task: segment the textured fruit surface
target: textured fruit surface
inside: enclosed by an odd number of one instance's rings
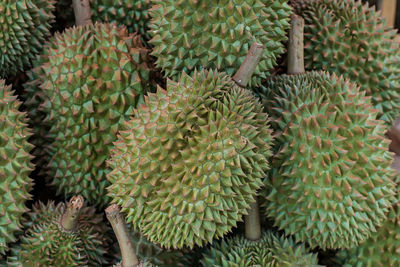
[[[68,232],[62,229],[59,223],[60,219],[66,208],[64,202],[57,205],[52,202],[45,204],[40,202],[33,205],[33,210],[29,214],[21,241],[16,246],[12,248],[12,254],[8,259],[8,266],[46,266],[50,267],[69,266],[103,266],[107,263],[104,259],[109,240],[105,235],[108,229],[104,223],[102,214],[95,214],[95,209],[91,207],[83,207],[80,213],[76,230]]]
[[[27,126],[27,118],[26,113],[18,111],[21,104],[13,94],[11,86],[6,86],[4,81],[0,79],[0,255],[4,253],[7,249],[7,243],[16,241],[14,234],[21,229],[21,224],[22,214],[29,210],[25,207],[25,202],[31,198],[30,192],[34,182],[28,177],[33,168],[33,164],[30,162],[33,157],[29,154],[33,147],[27,140],[32,135]]]
[[[161,89],[147,96],[144,105],[140,105],[136,111],[134,118],[125,124],[125,130],[120,133],[108,165],[112,170],[107,177],[112,184],[108,189],[109,194],[127,215],[127,220],[152,241],[168,248],[192,247],[196,244],[201,246],[223,235],[231,230],[247,211],[269,167],[267,161],[270,154],[271,131],[269,128],[267,115],[262,112],[263,106],[250,91],[237,87],[228,75],[214,71],[201,70],[191,77],[184,73],[178,82],[167,80],[167,92]]]
[[[129,34],[124,27],[118,27],[114,24],[97,24],[81,27],[76,27],[68,29],[61,34],[57,33],[51,40],[43,56],[37,60],[36,67],[30,75],[31,80],[25,87],[31,86],[34,92],[27,93],[34,98],[29,100],[29,107],[32,123],[39,122],[40,126],[35,128],[35,134],[43,139],[40,130],[47,132],[48,140],[37,140],[45,147],[42,151],[47,162],[46,174],[52,181],[52,185],[57,187],[58,192],[70,196],[76,194],[80,194],[91,203],[103,205],[108,201],[105,188],[108,184],[106,177],[107,170],[105,161],[109,156],[109,152],[123,121],[130,118],[136,105],[143,101],[143,94],[148,87],[149,79],[149,69],[146,63],[147,59],[147,50],[143,47],[139,36]]]
[[[105,22],[114,22],[120,25],[125,25],[130,33],[136,32],[143,36],[147,39],[149,38],[147,31],[150,20],[149,10],[151,6],[151,0],[90,0],[91,9],[92,13],[92,18],[94,21]]]
[[[55,8],[53,0],[0,0],[0,76],[4,77],[15,74],[17,71],[21,71],[30,66],[35,56],[41,52],[43,45],[50,36],[50,25],[54,19],[53,13]]]
[[[273,119],[273,127],[277,130],[276,151],[269,176],[266,180],[267,200],[267,215],[275,221],[275,225],[290,235],[294,235],[296,241],[306,242],[313,248],[318,246],[324,249],[350,248],[366,240],[386,219],[395,194],[394,172],[391,168],[394,154],[388,151],[389,140],[385,138],[386,128],[383,121],[376,119],[378,111],[372,108],[370,100],[355,84],[341,77],[323,72],[313,72],[305,74],[289,76],[285,75],[268,80],[264,86],[265,107]]]
[[[257,241],[252,241],[248,240],[243,236],[236,236],[217,243],[211,247],[204,253],[204,257],[201,262],[204,267],[225,266],[231,266],[252,267],[256,266],[265,267],[287,267],[300,266],[315,267],[319,266],[318,263],[317,255],[308,252],[304,245],[297,244],[290,238],[281,237],[269,231],[264,231],[262,235],[261,239]]]
[[[287,0],[161,0],[154,0],[152,9],[150,10],[151,20],[150,26],[151,44],[155,46],[152,53],[157,59],[156,65],[163,70],[166,76],[176,78],[184,71],[190,73],[195,69],[205,68],[222,70],[232,75],[238,70],[252,44],[256,41],[266,46],[264,55],[257,67],[249,85],[259,84],[260,82],[276,64],[276,59],[285,51],[283,43],[286,39],[286,31],[289,27],[289,17],[292,11],[287,4]]]
[[[383,267],[400,266],[400,206],[400,196],[397,196],[396,202],[390,211],[388,216],[388,220],[378,229],[377,233],[373,233],[369,239],[358,246],[350,249],[347,251],[342,251],[338,253],[338,259],[342,262],[344,267]]]
[[[387,27],[381,15],[375,12],[375,8],[363,5],[361,1],[347,0],[297,0],[296,12],[305,18],[305,27],[304,31],[306,43],[304,52],[306,69],[325,70],[340,74],[358,83],[368,96],[372,96],[372,103],[379,111],[378,118],[390,122],[396,119],[400,114],[400,66],[399,43],[394,40],[397,31]]]

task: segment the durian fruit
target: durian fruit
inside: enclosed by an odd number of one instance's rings
[[[378,229],[376,233],[373,233],[369,239],[361,244],[346,251],[347,250],[340,251],[337,256],[338,261],[341,262],[343,267],[377,267],[400,266],[400,257],[399,253],[400,247],[400,196],[397,196],[396,202],[394,204],[388,215],[388,220]]]
[[[152,54],[157,58],[156,65],[162,69],[166,76],[176,78],[184,71],[189,73],[197,68],[217,69],[231,75],[236,73],[246,56],[252,44],[256,42],[263,44],[266,48],[263,56],[248,86],[260,84],[261,79],[266,77],[276,64],[276,59],[285,52],[283,43],[286,39],[286,32],[289,27],[289,18],[291,11],[286,0],[169,0],[154,0],[150,13],[151,18],[149,34],[153,37],[149,42],[154,46]]]
[[[22,215],[29,210],[25,206],[26,201],[31,199],[30,191],[32,190],[33,182],[28,176],[33,169],[33,165],[31,162],[32,156],[30,153],[33,147],[27,140],[31,136],[31,132],[27,126],[27,118],[26,113],[18,111],[22,103],[13,94],[11,86],[6,86],[4,80],[0,80],[0,256],[6,252],[8,243],[16,241],[15,233],[21,229],[21,223]]]
[[[109,242],[109,238],[105,235],[108,230],[106,225],[102,222],[103,216],[95,213],[94,207],[82,207],[83,203],[83,197],[73,197],[67,205],[60,203],[56,205],[51,201],[46,204],[40,202],[33,205],[33,210],[29,214],[23,235],[20,242],[16,246],[12,248],[12,254],[8,259],[8,266],[46,266],[50,267],[67,266],[103,266],[108,263],[104,258]]]
[[[264,231],[260,240],[256,241],[250,241],[243,236],[239,235],[233,237],[214,244],[202,255],[204,256],[201,262],[204,267],[225,266],[232,266],[251,267],[255,266],[270,267],[285,267],[300,266],[315,267],[319,266],[318,263],[317,255],[309,252],[304,245],[295,243],[292,238],[286,238],[278,235],[270,231]]]
[[[125,27],[118,27],[114,24],[96,24],[71,28],[62,33],[57,33],[50,41],[43,56],[37,60],[30,81],[25,87],[33,86],[31,91],[37,91],[29,94],[35,99],[29,101],[29,106],[32,122],[38,121],[41,127],[35,127],[37,137],[41,135],[41,129],[47,133],[48,139],[41,142],[41,146],[46,147],[41,150],[47,154],[42,156],[48,163],[46,167],[46,175],[52,179],[51,184],[57,187],[58,192],[68,196],[81,193],[90,203],[102,206],[108,202],[105,189],[108,184],[106,177],[107,170],[105,161],[108,157],[112,146],[112,142],[116,140],[116,135],[123,122],[131,116],[136,105],[143,102],[143,95],[149,86],[150,68],[147,64],[147,50],[143,47],[139,35],[129,35]]]
[[[51,34],[50,31],[51,24],[54,20],[53,12],[55,8],[53,0],[0,0],[0,77],[5,77],[16,74],[17,71],[22,71],[26,68],[31,66],[31,62],[37,54],[41,52],[43,45]]]
[[[148,25],[150,21],[150,17],[149,10],[151,6],[151,0],[90,0],[90,4],[92,13],[92,18],[94,21],[105,22],[114,22],[120,25],[125,25],[130,33],[138,33],[146,39],[149,39],[148,30]]]
[[[266,213],[269,218],[274,219],[276,226],[285,231],[286,235],[293,235],[296,241],[308,243],[313,249],[318,246],[323,249],[350,248],[363,242],[385,222],[395,194],[394,172],[391,168],[394,154],[388,151],[390,141],[384,137],[386,129],[383,121],[376,119],[378,111],[371,106],[370,98],[365,97],[365,91],[360,91],[356,84],[336,75],[323,72],[312,72],[304,74],[279,76],[267,80],[263,93],[264,106],[273,119],[273,127],[277,130],[275,152],[269,176],[266,180]]]
[[[397,31],[387,26],[380,14],[376,12],[374,7],[370,7],[360,1],[348,0],[297,0],[295,4],[297,13],[304,17],[305,21],[304,33],[306,42],[304,52],[306,70],[324,70],[340,74],[356,82],[367,95],[372,97],[372,103],[379,111],[378,118],[390,123],[400,115],[400,56],[398,52],[400,48],[399,43],[395,41]]]
[[[145,99],[145,104],[139,106],[135,111],[134,118],[124,125],[124,130],[119,132],[119,136],[108,165],[112,171],[107,176],[112,185],[108,189],[113,201],[120,205],[128,220],[151,241],[167,248],[181,248],[185,246],[192,248],[196,244],[201,246],[229,232],[245,215],[256,194],[269,167],[267,160],[270,154],[271,131],[268,125],[268,118],[261,104],[250,91],[238,87],[228,75],[214,71],[201,70],[190,76],[183,73],[178,83],[168,79],[166,92],[159,87],[157,93],[150,93]]]

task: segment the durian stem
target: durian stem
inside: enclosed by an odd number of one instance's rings
[[[388,138],[392,141],[389,147],[391,151],[395,152],[396,154],[400,155],[400,118],[397,118],[392,127],[390,128],[386,134]]]
[[[291,14],[291,27],[289,33],[288,61],[288,65],[287,74],[300,74],[305,72],[304,61],[304,19],[296,14]]]
[[[255,202],[251,204],[250,203],[250,208],[248,211],[248,215],[245,216],[245,237],[249,240],[255,241],[260,239],[261,237],[261,230],[259,214],[259,210],[257,197],[255,197]]]
[[[91,15],[90,4],[90,0],[73,0],[73,6],[75,17],[75,22],[76,26],[79,26],[92,24]]]
[[[252,76],[255,70],[255,69],[264,53],[264,49],[265,49],[263,45],[255,42],[256,43],[253,43],[248,52],[245,59],[242,63],[239,69],[235,75],[233,76],[233,80],[241,87],[246,87]]]
[[[107,219],[109,220],[117,238],[120,247],[122,258],[122,267],[134,267],[139,266],[140,263],[136,255],[131,239],[129,238],[129,234],[125,220],[123,216],[120,212],[118,205],[114,204],[108,207],[105,211]]]
[[[376,10],[378,11],[382,10],[383,0],[377,0],[376,5]]]
[[[61,219],[60,224],[65,231],[74,231],[76,227],[77,221],[78,223],[79,214],[84,202],[84,200],[82,196],[73,196],[67,205],[67,208],[65,212],[62,216]]]

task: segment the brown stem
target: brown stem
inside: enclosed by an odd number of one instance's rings
[[[255,202],[251,204],[250,203],[250,207],[248,211],[248,215],[245,216],[245,235],[247,239],[254,241],[259,240],[261,237],[261,230],[259,214],[258,201],[256,196],[255,198]]]
[[[122,258],[122,262],[121,267],[134,267],[139,266],[140,263],[136,255],[131,239],[129,238],[129,234],[126,223],[124,218],[120,212],[118,205],[114,204],[108,207],[105,211],[107,218],[110,222],[116,236],[120,247]]]
[[[377,0],[376,5],[376,10],[378,11],[382,10],[383,0]]]
[[[300,74],[305,72],[304,63],[304,19],[296,14],[291,14],[291,27],[289,33],[288,61],[288,65],[287,74]]]
[[[245,60],[244,60],[236,74],[234,75],[233,80],[241,87],[246,87],[252,76],[255,70],[255,69],[264,53],[264,49],[265,49],[263,45],[255,42],[252,45],[246,56]]]
[[[73,196],[67,205],[66,211],[64,213],[61,217],[60,224],[65,231],[73,231],[76,229],[76,225],[78,221],[80,211],[84,203],[84,200],[82,196]]]
[[[90,4],[90,0],[73,0],[73,6],[75,17],[75,22],[76,26],[79,26],[92,24],[91,15]]]
[[[392,141],[389,147],[389,149],[399,155],[400,155],[400,118],[397,118],[392,127],[390,128],[386,134],[388,138]]]

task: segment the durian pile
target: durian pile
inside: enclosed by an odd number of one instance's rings
[[[351,267],[399,267],[400,262],[400,44],[396,30],[389,25],[371,1],[351,0],[15,0],[0,0],[0,266],[44,267],[75,266],[164,266]]]

